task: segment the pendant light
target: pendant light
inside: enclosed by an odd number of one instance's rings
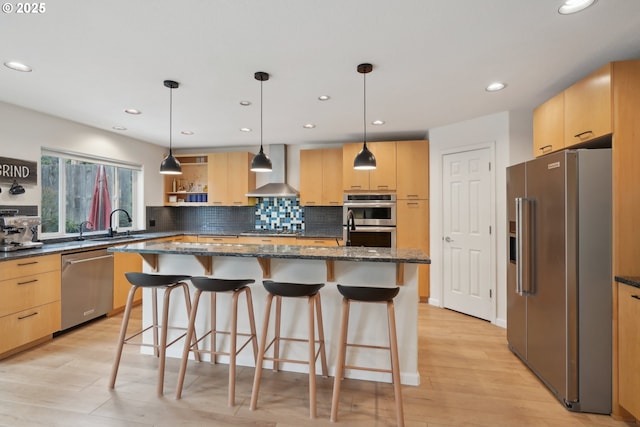
[[[164,80],[164,86],[170,89],[170,102],[169,137],[170,149],[169,154],[162,162],[160,168],[160,174],[170,174],[175,175],[182,174],[180,162],[175,158],[172,152],[172,95],[173,89],[179,88],[179,83],[175,81],[171,80]]]
[[[269,74],[265,72],[256,72],[253,77],[260,82],[260,148],[259,153],[255,155],[251,163],[251,171],[256,172],[272,172],[272,163],[268,156],[267,157],[263,150],[263,87],[262,89],[263,82],[269,80]]]
[[[372,64],[366,63],[358,64],[357,71],[363,75],[364,91],[363,103],[364,119],[364,129],[363,148],[356,156],[354,160],[354,169],[359,170],[371,170],[376,169],[376,159],[374,155],[367,147],[366,122],[366,74],[372,72]]]

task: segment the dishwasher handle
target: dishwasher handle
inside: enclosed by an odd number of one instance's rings
[[[67,260],[65,262],[66,265],[72,265],[87,262],[103,259],[109,258],[113,258],[113,254],[109,254],[105,255],[88,258],[83,258],[79,259]]]

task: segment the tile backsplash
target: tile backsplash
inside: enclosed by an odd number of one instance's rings
[[[304,231],[304,209],[300,204],[299,198],[286,197],[286,198],[272,197],[259,198],[255,208],[255,229],[282,230]]]

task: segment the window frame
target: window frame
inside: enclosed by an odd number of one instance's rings
[[[136,229],[141,222],[142,214],[144,207],[143,198],[144,168],[141,164],[100,156],[48,147],[41,147],[40,159],[45,156],[58,158],[59,163],[58,168],[58,232],[41,232],[39,237],[46,239],[78,236],[80,233],[66,233],[66,225],[66,177],[64,165],[66,160],[71,160],[126,169],[133,171],[132,184],[132,210],[130,214],[133,221],[129,227],[118,226],[118,230],[127,231]],[[118,195],[120,185],[117,174],[115,172],[113,189],[111,189],[112,195]],[[120,208],[118,196],[112,196],[112,209]],[[105,230],[83,232],[87,235],[97,235],[104,234]],[[41,212],[42,210],[42,187],[41,189]],[[42,167],[40,163],[40,171],[42,174]]]

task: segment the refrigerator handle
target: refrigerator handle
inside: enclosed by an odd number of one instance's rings
[[[522,233],[522,208],[523,198],[519,197],[515,199],[516,225],[516,261],[516,294],[523,296],[523,288],[522,284],[523,280],[522,261],[523,250]]]
[[[516,239],[517,243],[516,254],[516,293],[521,296],[530,293],[531,287],[530,288],[531,256],[530,240],[531,232],[531,220],[529,200],[525,198],[520,197],[515,198],[516,218]]]

